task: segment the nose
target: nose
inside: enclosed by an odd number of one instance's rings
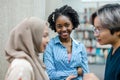
[[[66,31],[67,29],[64,25],[62,28],[63,31]]]
[[[99,33],[95,32],[94,31],[94,36],[97,37],[99,36]]]

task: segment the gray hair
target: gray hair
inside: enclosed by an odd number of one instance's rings
[[[120,4],[107,4],[105,5],[100,8],[94,13],[93,12],[92,19],[92,23],[94,26],[94,20],[96,16],[98,16],[100,20],[102,26],[109,29],[110,30],[112,34],[116,31],[120,31]]]

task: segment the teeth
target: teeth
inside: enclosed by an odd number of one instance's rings
[[[68,33],[62,33],[63,35]]]

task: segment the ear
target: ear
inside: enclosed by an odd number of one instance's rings
[[[116,31],[116,35],[120,38],[120,31],[118,31],[117,33]]]

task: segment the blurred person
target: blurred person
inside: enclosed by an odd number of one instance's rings
[[[48,27],[49,26],[45,27],[44,31],[43,32],[42,40],[40,48],[42,50],[42,54],[43,53],[45,49],[47,44],[48,44],[49,40],[49,34],[48,30],[49,32]]]
[[[88,74],[84,74],[83,80],[99,80],[99,78],[93,73],[86,73]]]
[[[43,53],[45,49],[47,44],[48,44],[49,40],[49,33],[48,26],[46,26],[43,32],[42,40],[40,48],[41,49],[41,53],[39,53],[39,57],[43,62]]]
[[[10,35],[5,48],[5,51],[8,62],[10,62],[10,66],[9,67],[5,77],[5,80],[49,80],[48,76],[45,70],[45,66],[43,62],[39,59],[38,54],[38,53],[42,52],[42,48],[40,48],[40,47],[42,43],[42,39],[44,30],[48,27],[48,23],[47,22],[35,17],[30,17],[25,19],[15,27],[14,27],[10,33]]]
[[[44,55],[44,62],[46,66],[47,72],[49,76],[50,80],[82,80],[82,77],[84,73],[88,73],[89,71],[88,67],[88,63],[87,54],[85,46],[81,42],[79,43],[73,39],[70,35],[72,31],[73,30],[78,27],[79,23],[79,17],[77,13],[71,6],[65,5],[60,8],[57,9],[49,15],[48,19],[49,25],[50,23],[50,28],[54,31],[58,33],[58,35],[50,40],[45,50]]]
[[[107,58],[105,71],[104,80],[120,80],[120,4],[115,4],[115,3],[113,4],[107,4],[103,6],[94,13],[92,14],[91,21],[94,26],[94,34],[96,38],[99,43],[100,44],[102,45],[111,44],[112,46],[108,55]],[[98,79],[93,78],[95,75],[90,75],[93,73],[84,75],[84,79],[83,80],[91,80],[92,77],[92,79],[92,80],[96,80]],[[89,79],[88,78],[89,76]]]

